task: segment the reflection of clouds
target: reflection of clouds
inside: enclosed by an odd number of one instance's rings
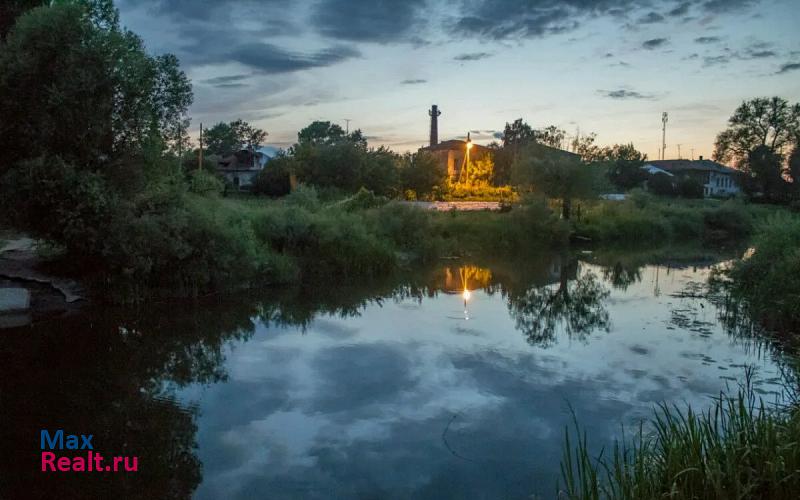
[[[205,480],[197,493],[198,498],[338,498],[526,498],[533,493],[550,498],[558,472],[564,426],[571,425],[570,406],[596,446],[606,445],[619,434],[620,424],[633,425],[662,400],[703,405],[726,384],[722,377],[741,372],[718,370],[721,365],[754,363],[754,358],[729,341],[717,325],[709,337],[666,328],[673,306],[668,299],[652,297],[651,268],[643,269],[643,279],[623,290],[615,289],[607,306],[613,325],[609,335],[592,336],[585,342],[571,342],[563,336],[545,351],[529,345],[514,325],[503,296],[475,291],[472,304],[479,309],[468,330],[447,325],[446,317],[461,298],[449,295],[368,304],[359,316],[343,319],[326,316],[314,318],[302,336],[302,328],[261,328],[254,337],[227,355],[230,382],[209,387],[202,401],[199,440]],[[697,274],[674,273],[676,280],[697,279]],[[446,446],[441,436],[451,419]]]

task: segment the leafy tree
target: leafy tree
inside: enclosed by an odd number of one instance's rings
[[[796,146],[793,150],[789,158],[788,165],[788,172],[793,182],[792,184],[792,188],[794,192],[794,196],[797,197],[800,195],[800,146]]]
[[[470,165],[467,171],[467,184],[474,186],[488,186],[493,178],[494,166],[493,156],[489,155],[485,155],[478,160],[474,161],[470,160]]]
[[[416,153],[406,153],[402,158],[400,170],[401,183],[403,191],[410,190],[414,191],[419,198],[423,198],[433,193],[439,188],[443,188],[448,174],[438,160],[431,154],[425,151]]]
[[[253,192],[259,194],[275,197],[288,195],[291,190],[291,174],[294,170],[295,159],[284,154],[280,154],[269,161],[265,168],[260,171],[256,177],[253,187]]]
[[[728,128],[716,136],[714,159],[723,162],[732,161],[740,166],[748,160],[750,153],[760,146],[766,147],[773,153],[782,158],[788,148],[797,144],[800,136],[800,104],[791,105],[785,100],[779,97],[757,98],[742,103],[734,112],[728,122]]]
[[[782,175],[782,164],[780,155],[767,145],[760,145],[750,152],[744,166],[745,175],[750,177],[752,181],[749,185],[755,188],[755,190],[769,200],[774,201],[778,201],[782,199],[786,193],[787,184]]]
[[[675,196],[675,187],[673,183],[673,177],[662,173],[655,173],[657,174],[650,175],[647,181],[648,190],[654,194],[662,196]]]
[[[615,144],[609,148],[605,148],[604,154],[606,159],[616,161],[640,162],[640,164],[647,160],[647,155],[637,150],[632,142],[627,144]]]
[[[636,149],[632,144],[618,144],[608,148],[604,148],[603,155],[606,161],[613,162],[608,171],[609,180],[616,186],[625,190],[640,186],[647,178],[647,174],[641,168],[647,157]]]
[[[229,123],[219,122],[204,133],[204,139],[205,147],[209,154],[218,155],[222,157],[228,156],[236,152],[244,149],[253,152],[260,147],[267,136],[267,132],[254,127],[240,119]]]
[[[676,186],[676,191],[678,195],[684,198],[697,199],[704,197],[704,188],[702,183],[694,177],[686,175],[678,179]]]
[[[45,4],[46,0],[5,0],[0,3],[0,41],[6,36],[20,15],[29,10]]]
[[[328,121],[315,121],[298,132],[298,142],[302,144],[330,145],[344,141],[348,141],[354,143],[363,148],[367,148],[367,142],[359,128],[348,135],[338,124],[333,124]]]
[[[580,155],[583,161],[588,163],[605,160],[608,156],[607,151],[603,148],[595,144],[596,138],[597,137],[595,133],[591,133],[574,139],[572,143],[573,150],[576,154]]]
[[[536,133],[522,118],[518,118],[512,124],[506,123],[505,125],[503,135],[503,146],[505,147],[515,145],[523,145],[535,139]]]
[[[512,183],[521,186],[540,191],[550,198],[556,198],[562,200],[562,218],[570,219],[572,199],[587,195],[591,189],[591,176],[587,166],[573,155],[558,151],[549,150],[537,144],[533,143],[525,147],[521,152],[519,157],[512,167]]]
[[[33,156],[54,155],[82,168],[98,169],[109,166],[123,157],[140,156],[161,152],[177,140],[173,125],[184,123],[188,106],[192,99],[190,84],[173,56],[153,57],[146,54],[142,41],[135,34],[120,27],[117,12],[109,0],[60,3],[33,9],[20,16],[0,49],[0,121],[0,147],[4,152],[7,166]]]
[[[566,137],[566,131],[555,126],[551,125],[543,129],[535,131],[534,136],[535,141],[541,144],[556,148],[561,149]]]

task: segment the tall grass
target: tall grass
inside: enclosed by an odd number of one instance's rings
[[[586,433],[581,433],[576,422],[574,433],[566,429],[558,498],[573,500],[724,499],[796,499],[800,490],[800,417],[796,409],[777,409],[767,407],[761,399],[757,399],[748,383],[733,396],[721,395],[708,411],[698,412],[664,404],[660,405],[649,423],[640,427],[630,440],[616,441],[609,455],[602,451],[596,458],[592,455]]]
[[[748,205],[738,200],[721,201],[713,200],[678,200],[655,197],[642,192],[633,194],[628,200],[622,202],[604,201],[586,201],[581,203],[580,216],[573,221],[576,234],[596,242],[615,243],[624,245],[670,241],[704,240],[714,242],[741,239],[750,235],[756,225],[780,208]]]
[[[736,262],[727,274],[728,281],[727,286],[733,299],[740,301],[750,315],[769,329],[781,332],[796,332],[800,324],[800,220],[792,216],[784,214],[773,217],[758,230],[753,242],[754,250],[752,254]]]

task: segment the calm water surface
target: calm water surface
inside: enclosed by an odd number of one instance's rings
[[[2,492],[45,494],[56,489],[75,493],[148,498],[392,499],[396,498],[471,499],[554,498],[565,429],[574,413],[598,448],[620,436],[620,425],[634,426],[661,401],[707,407],[712,396],[743,379],[746,365],[756,367],[756,389],[771,400],[778,392],[780,357],[768,345],[731,331],[720,318],[726,313],[700,295],[716,257],[649,264],[647,257],[585,254],[577,256],[547,255],[522,264],[483,267],[456,262],[368,288],[336,287],[334,283],[191,306],[171,304],[146,311],[98,311],[0,334],[4,444]],[[140,456],[141,470],[135,478],[42,476],[38,471],[39,428],[62,428],[94,434],[97,449]]]

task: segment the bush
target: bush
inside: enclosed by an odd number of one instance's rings
[[[754,252],[749,256],[737,261],[729,272],[730,288],[733,297],[743,302],[755,318],[759,319],[771,329],[786,331],[796,331],[800,324],[800,255],[800,220],[786,215],[775,216],[761,228],[756,235],[754,243]]]
[[[291,169],[292,159],[287,157],[281,157],[279,156],[269,161],[256,177],[253,184],[253,193],[274,197],[285,196],[291,192]]]
[[[647,182],[647,187],[651,193],[661,196],[675,196],[675,188],[673,184],[673,177],[665,174],[658,173],[650,176]]]
[[[219,176],[215,174],[202,169],[195,169],[189,173],[189,191],[196,194],[205,195],[221,195],[225,190],[225,183]]]
[[[691,199],[698,199],[704,197],[704,188],[702,183],[694,178],[689,176],[684,176],[679,179],[676,186],[676,192],[681,197]]]

